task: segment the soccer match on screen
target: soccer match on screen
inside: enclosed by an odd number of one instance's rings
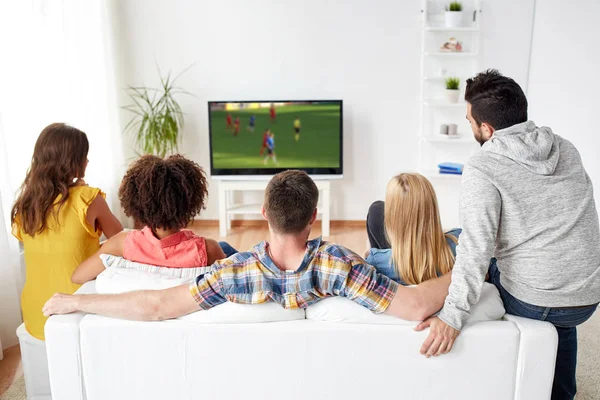
[[[250,169],[263,168],[336,168],[340,166],[340,127],[341,102],[210,102],[210,133],[211,137],[213,168],[217,169],[246,168]]]

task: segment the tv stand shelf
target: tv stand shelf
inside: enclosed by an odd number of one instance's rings
[[[237,181],[223,180],[219,181],[218,190],[219,195],[218,199],[219,207],[219,229],[221,237],[227,236],[228,231],[231,229],[231,220],[234,215],[261,215],[262,204],[252,203],[233,203],[233,193],[237,191],[241,192],[264,191],[269,181],[267,180]],[[314,180],[320,193],[320,201],[317,208],[317,214],[321,216],[322,226],[322,235],[327,238],[330,234],[330,182],[327,180]]]

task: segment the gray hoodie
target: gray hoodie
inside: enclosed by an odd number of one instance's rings
[[[439,317],[455,329],[461,329],[469,314],[471,306],[477,302],[491,258],[496,257],[503,287],[516,298],[530,304],[547,307],[564,307],[590,305],[600,302],[600,231],[591,182],[584,168],[579,154],[573,144],[552,132],[548,127],[537,127],[532,120],[496,132],[469,161],[464,170],[460,201],[460,220],[463,231],[460,237],[449,293]]]

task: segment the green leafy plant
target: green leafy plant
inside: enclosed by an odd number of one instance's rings
[[[456,77],[449,77],[445,79],[445,81],[446,89],[451,90],[458,90],[460,85],[460,79]]]
[[[454,1],[453,1],[446,7],[446,11],[453,11],[458,12],[462,11],[462,3]]]
[[[124,131],[135,136],[137,146],[141,149],[143,154],[150,154],[163,157],[170,153],[176,153],[184,122],[184,115],[180,106],[173,96],[180,94],[190,94],[175,85],[178,78],[191,67],[188,67],[172,80],[170,71],[166,76],[162,76],[159,69],[160,83],[160,88],[139,87],[129,86],[126,91],[133,103],[122,108],[135,115],[125,127]]]

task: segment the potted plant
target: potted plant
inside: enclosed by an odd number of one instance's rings
[[[462,3],[453,1],[446,7],[445,18],[445,23],[446,27],[458,27],[462,26],[463,15],[462,10]]]
[[[184,121],[183,111],[173,96],[180,94],[190,94],[175,86],[175,82],[182,75],[180,74],[173,80],[169,72],[164,78],[159,72],[161,86],[157,88],[139,87],[129,86],[126,91],[133,103],[122,108],[131,112],[134,116],[125,127],[124,131],[134,134],[138,146],[143,154],[150,154],[162,157],[177,152]]]
[[[459,93],[460,79],[456,77],[449,77],[445,79],[446,91],[446,99],[451,103],[457,103],[459,98]]]

